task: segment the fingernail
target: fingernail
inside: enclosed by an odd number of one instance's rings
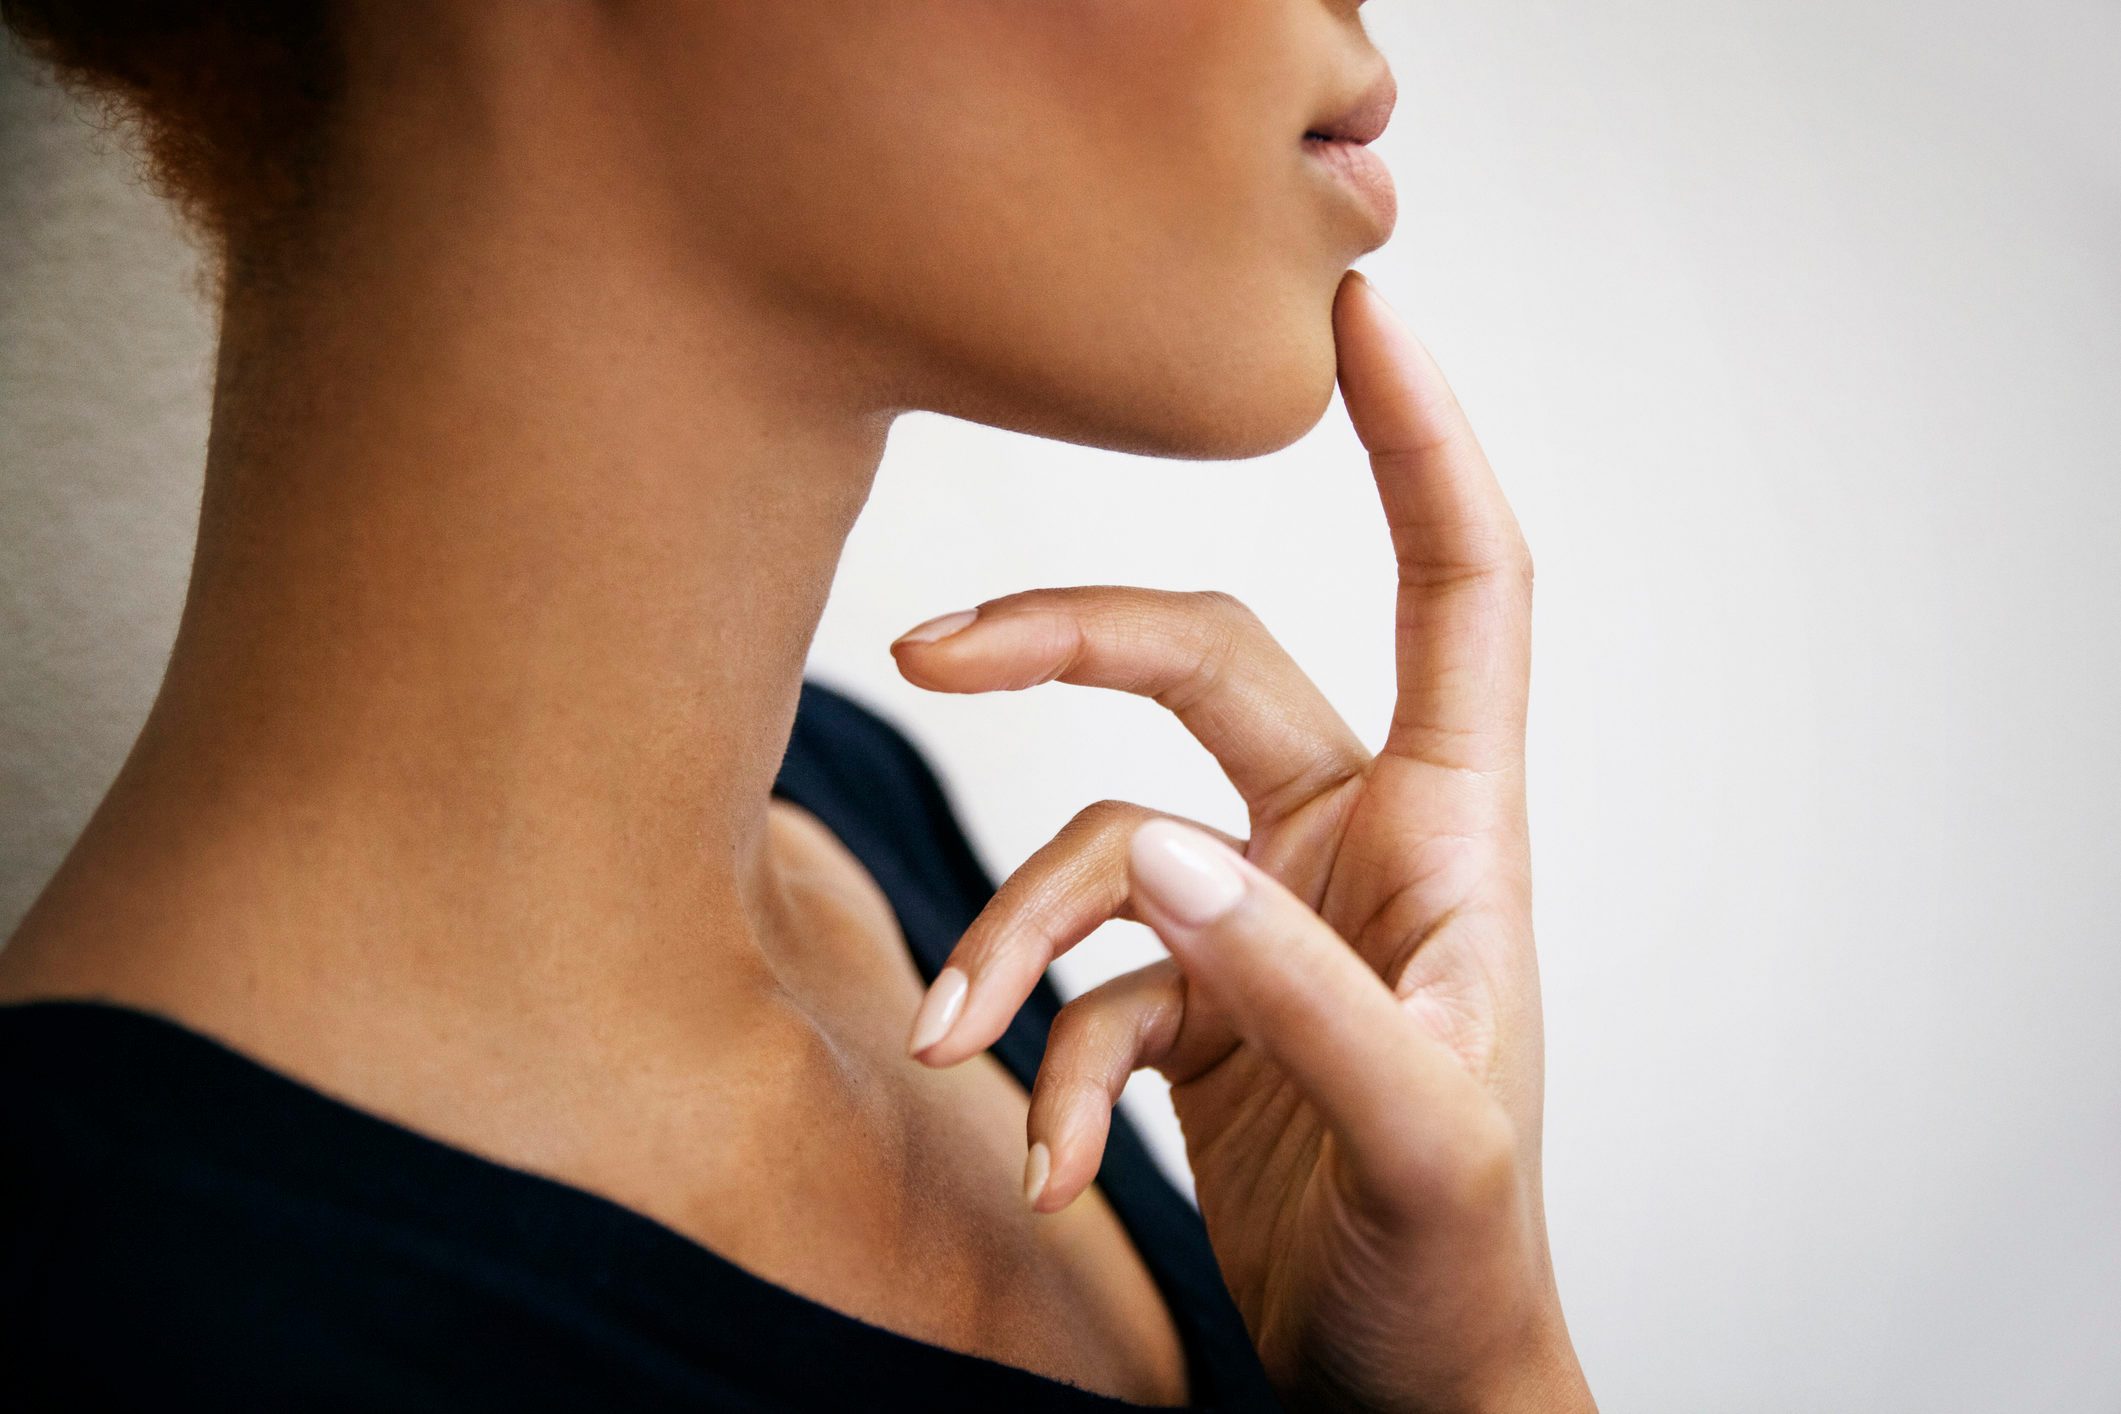
[[[1246,891],[1246,881],[1232,862],[1229,849],[1213,837],[1174,820],[1154,819],[1137,828],[1130,841],[1129,855],[1136,882],[1155,905],[1179,921],[1196,927],[1212,923],[1235,907]]]
[[[931,643],[957,632],[974,622],[978,615],[978,608],[952,612],[929,620],[902,634],[895,643]]]
[[[1024,1178],[1024,1192],[1026,1203],[1034,1208],[1047,1185],[1051,1170],[1051,1157],[1049,1147],[1043,1142],[1036,1142],[1030,1146],[1027,1156]]]
[[[915,1017],[909,1045],[909,1054],[916,1056],[944,1038],[963,1008],[969,990],[969,979],[966,973],[952,965],[942,969],[931,984]]]

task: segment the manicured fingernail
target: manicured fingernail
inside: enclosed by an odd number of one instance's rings
[[[1151,902],[1182,923],[1199,927],[1213,922],[1234,908],[1246,891],[1246,881],[1231,860],[1230,851],[1218,839],[1174,820],[1154,819],[1137,828],[1130,841],[1129,854],[1137,885],[1145,891]]]
[[[969,979],[966,973],[952,965],[942,969],[931,984],[915,1017],[909,1044],[909,1054],[917,1056],[944,1038],[962,1010],[969,990]]]
[[[904,633],[894,642],[901,643],[931,643],[957,632],[974,622],[978,615],[978,608],[952,612],[929,620]]]
[[[1043,1142],[1036,1142],[1030,1146],[1027,1156],[1024,1178],[1024,1193],[1026,1202],[1034,1208],[1047,1185],[1051,1170],[1051,1157],[1049,1147]]]

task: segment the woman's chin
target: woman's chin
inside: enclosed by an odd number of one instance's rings
[[[1180,342],[1150,332],[1044,360],[1022,354],[1039,343],[1017,337],[1009,376],[999,380],[960,375],[940,381],[915,406],[1016,432],[1126,453],[1175,459],[1234,460],[1261,456],[1290,446],[1316,426],[1330,405],[1338,373],[1329,302],[1298,327],[1243,325]],[[955,368],[979,367],[978,359],[958,357]]]
[[[1154,424],[1142,429],[1141,446],[1130,448],[1151,455],[1183,459],[1233,460],[1257,457],[1278,451],[1298,441],[1318,424],[1330,405],[1336,376],[1331,360],[1274,370],[1271,376],[1221,382],[1214,386],[1175,390],[1157,410]]]
[[[1089,402],[1092,410],[1072,428],[1046,431],[1067,440],[1135,454],[1177,459],[1238,460],[1269,454],[1295,443],[1319,423],[1330,405],[1337,373],[1330,328],[1321,339],[1296,336],[1277,345],[1283,355],[1271,361],[1242,361],[1207,356],[1188,363],[1182,374],[1166,370],[1162,377],[1147,377]]]

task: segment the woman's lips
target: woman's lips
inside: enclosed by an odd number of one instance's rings
[[[1371,224],[1370,250],[1382,245],[1390,237],[1397,220],[1397,193],[1388,167],[1367,145],[1384,134],[1396,107],[1397,85],[1390,68],[1380,62],[1367,84],[1333,112],[1316,120],[1303,139],[1308,156],[1322,164],[1341,187],[1351,194]]]
[[[1305,137],[1304,143],[1308,156],[1319,163],[1352,194],[1369,217],[1374,233],[1373,249],[1388,240],[1396,224],[1397,212],[1396,188],[1389,169],[1381,158],[1364,143],[1312,134]]]

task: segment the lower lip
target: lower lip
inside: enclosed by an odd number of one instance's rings
[[[1352,193],[1371,219],[1378,246],[1388,239],[1396,224],[1397,212],[1396,189],[1390,171],[1382,159],[1367,146],[1349,141],[1307,138],[1304,145],[1308,153]]]

